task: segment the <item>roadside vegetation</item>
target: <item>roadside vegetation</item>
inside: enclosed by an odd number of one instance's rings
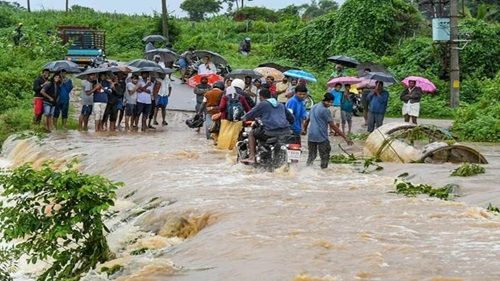
[[[460,52],[461,76],[460,108],[454,109],[448,108],[449,96],[448,70],[443,67],[443,58],[447,57],[443,45],[433,44],[430,20],[425,9],[401,0],[348,0],[341,6],[331,4],[329,0],[324,0],[300,7],[292,5],[277,11],[256,7],[247,7],[212,17],[213,11],[193,10],[188,19],[169,17],[169,37],[175,49],[181,52],[190,47],[213,50],[227,58],[233,68],[253,68],[262,63],[271,62],[298,67],[314,74],[319,82],[310,84],[313,96],[318,100],[324,94],[326,82],[335,65],[326,61],[326,57],[339,54],[352,56],[361,61],[368,61],[384,65],[398,80],[410,75],[423,76],[434,82],[438,89],[436,93],[425,95],[421,103],[421,118],[448,118],[456,120],[452,130],[461,140],[470,141],[500,142],[500,105],[496,88],[500,83],[500,76],[496,66],[500,65],[500,41],[496,39],[500,33],[499,12],[500,6],[492,2],[489,10],[473,1],[466,1],[468,17],[460,19],[460,31],[472,41]],[[106,51],[109,57],[124,61],[142,57],[144,46],[140,39],[149,34],[161,34],[161,15],[127,15],[99,12],[87,7],[72,6],[70,12],[56,11],[38,11],[29,13],[22,8],[5,2],[0,2],[0,46],[3,50],[0,56],[0,94],[3,98],[0,104],[0,144],[8,135],[21,130],[32,129],[32,83],[46,62],[63,58],[66,48],[60,44],[57,38],[45,35],[48,30],[55,32],[57,25],[73,25],[86,26],[107,31]],[[395,85],[388,88],[391,95],[387,116],[399,116],[401,108],[399,96],[403,86]],[[253,51],[249,57],[238,55],[238,45],[246,35],[252,38]],[[20,21],[24,23],[23,35],[20,46],[13,46],[14,29]],[[348,69],[349,75],[356,75],[354,69]],[[375,20],[367,22],[367,17]]]

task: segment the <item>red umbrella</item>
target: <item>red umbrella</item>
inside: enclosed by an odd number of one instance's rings
[[[196,86],[196,85],[201,84],[201,78],[206,77],[208,78],[208,84],[212,85],[214,83],[218,81],[222,81],[225,79],[221,76],[216,74],[199,74],[192,77],[188,80],[188,85],[193,88],[197,87]]]

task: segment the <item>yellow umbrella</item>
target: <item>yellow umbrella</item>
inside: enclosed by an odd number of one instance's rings
[[[263,78],[265,78],[268,76],[273,76],[275,81],[281,81],[284,77],[283,73],[280,71],[274,68],[268,67],[260,67],[253,69],[263,75]]]

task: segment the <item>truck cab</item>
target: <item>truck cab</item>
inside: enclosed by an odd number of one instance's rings
[[[70,46],[65,57],[65,60],[70,60],[84,67],[86,67],[91,64],[94,59],[100,57],[105,57],[105,31],[97,30],[88,27],[74,26],[57,26],[57,34],[62,40],[63,45],[70,42]]]

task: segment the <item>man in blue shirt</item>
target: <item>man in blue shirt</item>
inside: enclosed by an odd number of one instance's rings
[[[286,106],[288,109],[294,115],[295,121],[292,125],[291,129],[295,138],[293,142],[300,144],[301,140],[300,136],[303,130],[302,131],[303,126],[303,122],[307,117],[306,106],[305,108],[304,100],[307,96],[307,88],[303,85],[297,85],[294,90],[295,93],[294,96],[287,101]]]
[[[307,161],[307,165],[312,165],[319,151],[321,162],[321,168],[324,169],[328,167],[330,155],[331,147],[328,134],[328,127],[339,135],[342,136],[348,145],[352,145],[353,143],[336,125],[328,108],[332,105],[334,98],[331,93],[325,93],[324,97],[321,103],[316,104],[312,107],[308,117],[304,123],[304,130],[303,134],[306,134],[309,124],[311,125],[308,137],[308,149],[309,153]]]
[[[72,80],[66,76],[66,70],[61,70],[60,75],[61,73],[61,80],[60,91],[56,105],[53,118],[53,124],[55,129],[57,129],[57,121],[60,114],[62,118],[62,126],[63,130],[67,130],[67,122],[69,106],[70,97],[70,93],[73,88]]]
[[[369,103],[369,108],[367,125],[368,132],[373,132],[375,128],[382,126],[384,118],[385,113],[388,105],[389,94],[383,87],[383,81],[377,81],[375,89],[369,93],[366,99]]]
[[[269,137],[273,137],[290,134],[290,124],[294,124],[294,116],[287,110],[283,104],[277,102],[277,100],[271,97],[271,92],[267,89],[262,89],[259,93],[260,103],[259,103],[247,113],[243,117],[243,121],[255,120],[256,118],[260,118],[264,127],[264,131],[260,130],[259,133],[252,129],[249,133],[248,142],[249,148],[249,158],[241,161],[242,163],[251,164],[255,163],[256,149],[256,140],[258,139],[264,141]]]
[[[341,101],[343,94],[342,88],[342,84],[340,83],[336,83],[334,89],[332,89],[330,93],[334,96],[333,104],[329,109],[332,115],[333,119],[333,120],[336,124],[337,128],[338,127],[340,126],[341,114]],[[331,131],[331,134],[333,134],[333,131]]]

